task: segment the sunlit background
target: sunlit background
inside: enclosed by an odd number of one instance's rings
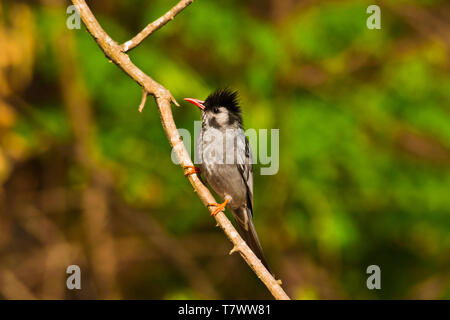
[[[294,299],[333,299],[450,298],[450,2],[443,0],[390,1],[198,0],[130,53],[132,60],[144,71],[167,88],[181,102],[184,97],[204,98],[216,88],[228,86],[239,90],[246,128],[280,128],[280,169],[277,175],[263,176],[255,169],[254,219],[267,259],[288,293]],[[228,256],[231,245],[199,200],[180,167],[170,162],[170,149],[152,98],[142,113],[137,112],[142,89],[114,64],[110,63],[84,28],[69,31],[66,26],[68,1],[0,1],[0,298],[97,299],[109,298],[164,299],[194,298],[271,299],[271,295],[238,255]],[[145,26],[168,10],[176,1],[106,0],[87,2],[106,31],[119,43],[127,41]],[[193,122],[201,117],[194,106],[185,103],[173,109],[176,125],[193,131]],[[66,267],[72,264],[80,265],[82,290],[66,289]],[[366,289],[366,268],[373,263],[381,268],[381,290]],[[381,30],[368,30],[366,7],[376,2],[381,8]]]

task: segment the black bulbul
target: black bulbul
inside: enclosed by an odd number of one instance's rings
[[[195,173],[199,170],[207,183],[220,197],[224,202],[220,204],[209,204],[217,208],[211,213],[214,215],[225,209],[227,204],[234,216],[238,232],[262,263],[269,269],[266,261],[252,221],[253,211],[253,180],[252,157],[250,146],[244,133],[240,105],[239,107],[237,92],[233,92],[227,89],[221,89],[211,94],[203,101],[196,99],[188,98],[184,99],[200,108],[202,115],[202,126],[196,147],[197,157],[200,161],[199,168],[189,167],[187,174]]]

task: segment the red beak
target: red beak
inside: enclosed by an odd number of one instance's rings
[[[185,98],[184,100],[189,102],[195,105],[201,109],[205,109],[205,106],[202,104],[205,102],[197,99],[189,98]]]

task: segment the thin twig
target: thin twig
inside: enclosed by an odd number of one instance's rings
[[[161,118],[162,125],[168,138],[169,142],[178,158],[182,167],[193,166],[190,156],[187,151],[179,134],[172,115],[171,104],[179,105],[168,90],[147,75],[131,62],[127,54],[122,50],[121,46],[111,39],[109,35],[104,31],[89,8],[84,0],[72,0],[78,11],[89,32],[108,58],[116,64],[134,80],[143,87],[144,90],[155,97]],[[288,300],[289,298],[277,281],[256,256],[241,237],[223,212],[219,212],[215,217],[217,223],[222,229],[233,244],[235,251],[238,251],[243,258],[265,285],[276,299]],[[189,175],[188,179],[191,183],[195,191],[205,206],[211,203],[217,203],[208,189],[201,181],[197,175]],[[213,206],[208,210],[213,211]],[[182,1],[180,3],[190,2],[188,1]],[[163,21],[168,20],[159,18]]]
[[[126,52],[130,51],[137,46],[147,37],[170,21],[173,20],[176,15],[193,2],[193,0],[182,0],[165,14],[158,19],[153,22],[149,24],[140,32],[134,37],[130,40],[121,45],[122,52]]]

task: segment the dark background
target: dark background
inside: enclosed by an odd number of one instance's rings
[[[450,6],[448,1],[310,1],[278,0],[224,1],[198,0],[129,54],[134,62],[181,101],[185,97],[205,98],[215,88],[229,86],[240,91],[246,128],[280,128],[280,169],[277,175],[261,176],[256,165],[254,198],[255,224],[269,263],[293,299],[371,299],[450,298],[450,59]],[[0,2],[0,297],[6,299],[29,298],[103,299],[108,298],[167,299],[270,299],[270,294],[238,255],[228,256],[231,245],[194,193],[181,168],[170,161],[170,149],[152,98],[141,115],[137,110],[142,89],[106,58],[83,26],[78,31],[65,28],[69,1],[5,1]],[[107,0],[87,2],[106,31],[121,44],[173,6],[176,1]],[[181,107],[172,109],[178,127],[193,131],[193,121],[201,119],[197,109],[184,101]],[[66,290],[67,265],[78,264],[82,272],[82,290]],[[381,266],[381,290],[366,289],[366,268],[373,264]],[[381,31],[366,28],[367,6],[377,3],[381,8]]]

